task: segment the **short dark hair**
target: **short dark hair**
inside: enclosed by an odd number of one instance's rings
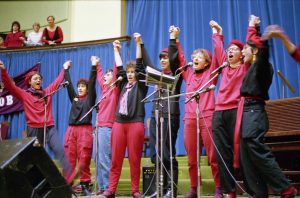
[[[47,18],[47,22],[50,16],[51,17],[52,17],[55,22],[55,17],[53,15],[49,15]]]
[[[109,69],[104,73],[106,74],[111,72],[112,73],[113,73],[113,69]]]
[[[86,85],[87,89],[88,87],[88,80],[84,78],[80,78],[77,82],[77,88],[79,85],[80,84]]]
[[[20,32],[21,27],[19,22],[17,21],[13,21],[11,27],[11,32],[13,32],[13,26],[16,25],[18,26]]]

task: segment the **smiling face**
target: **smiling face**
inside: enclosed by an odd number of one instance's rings
[[[87,88],[86,84],[80,83],[79,83],[77,87],[78,93],[79,96],[82,97],[86,95],[87,95]]]
[[[241,63],[242,58],[243,58],[241,50],[237,45],[232,44],[232,45],[229,46],[226,51],[227,53],[227,59],[229,63],[235,65],[233,64]]]
[[[253,57],[256,53],[257,55],[258,49],[256,48],[252,48],[250,45],[246,44],[243,49],[242,52],[242,53],[244,57],[243,59],[244,63],[250,63],[250,65],[253,61]]]
[[[164,55],[166,56],[162,56],[160,57],[160,61],[161,69],[164,70],[170,70],[170,64],[168,55]]]
[[[135,82],[136,82],[135,67],[130,67],[126,69],[126,73],[129,85],[130,84],[131,84]]]
[[[39,32],[40,26],[38,23],[34,23],[33,26],[34,33],[35,31],[36,33]]]
[[[55,26],[54,25],[54,21],[55,21],[53,16],[49,16],[47,19],[48,25],[51,27]]]
[[[29,81],[29,85],[32,86],[30,87],[36,90],[40,90],[41,88],[42,81],[42,77],[38,74],[34,74],[30,79]]]
[[[205,68],[210,64],[207,60],[207,58],[204,53],[200,50],[195,50],[193,54],[192,55],[193,68],[196,72],[197,71],[201,70]]]

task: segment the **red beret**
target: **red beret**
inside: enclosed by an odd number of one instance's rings
[[[28,73],[25,77],[25,81],[28,86],[29,84],[29,82],[32,76],[36,74],[37,74],[43,79],[42,75],[37,71],[32,71]]]
[[[166,55],[167,54],[168,56],[168,48],[163,48],[160,53],[159,56],[160,59],[161,57]]]
[[[236,39],[232,39],[234,40],[231,40],[228,46],[228,47],[232,45],[235,45],[241,49],[239,50],[242,50],[244,46],[244,44],[238,40]]]

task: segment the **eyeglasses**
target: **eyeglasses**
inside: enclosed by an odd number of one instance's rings
[[[226,52],[227,53],[231,51],[240,51],[240,48],[236,47],[230,47],[225,50]]]

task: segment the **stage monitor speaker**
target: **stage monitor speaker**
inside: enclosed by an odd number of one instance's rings
[[[72,192],[71,188],[67,183],[43,147],[36,147],[34,143],[36,138],[27,138],[23,139],[7,140],[0,142],[0,197],[7,198],[72,198]]]
[[[143,194],[147,196],[149,196],[153,194],[156,190],[156,179],[155,172],[156,170],[154,166],[150,166],[152,167],[144,167],[142,168],[143,172]]]

